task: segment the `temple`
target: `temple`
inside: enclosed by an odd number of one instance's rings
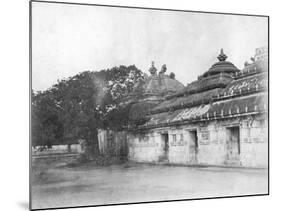
[[[268,163],[268,57],[267,48],[257,48],[255,56],[251,58],[251,63],[245,62],[244,67],[241,71],[233,64],[227,60],[227,56],[222,48],[218,57],[218,61],[214,64],[196,80],[186,86],[177,81],[174,74],[166,75],[167,68],[164,64],[158,74],[153,62],[149,69],[150,75],[136,84],[132,92],[127,95],[120,104],[124,107],[130,105],[130,124],[122,131],[110,133],[118,138],[122,132],[121,141],[126,148],[125,152],[129,160],[139,162],[193,165],[258,167],[267,167]],[[99,144],[106,147],[107,138],[106,131],[99,131]]]

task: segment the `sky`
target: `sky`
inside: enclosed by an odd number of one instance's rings
[[[221,48],[235,66],[242,69],[245,61],[250,61],[250,57],[254,56],[256,48],[267,46],[268,36],[267,18],[261,17],[184,12],[139,9],[117,8],[109,7],[32,2],[32,88],[37,91],[42,91],[47,89],[59,80],[87,70],[96,71],[122,65],[135,65],[147,74],[153,60],[159,72],[162,65],[166,63],[167,73],[174,72],[177,80],[185,85],[197,79],[198,75],[207,71],[216,61]]]

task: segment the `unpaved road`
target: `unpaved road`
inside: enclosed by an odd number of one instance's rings
[[[151,165],[141,164],[125,164],[106,167],[79,167],[71,168],[59,167],[63,163],[59,161],[53,162],[47,162],[43,166],[41,160],[40,164],[36,163],[34,168],[38,179],[33,181],[32,192],[32,209],[74,206],[99,205],[106,204],[138,202],[166,200],[229,196],[240,195],[263,194],[267,193],[268,188],[267,175],[267,169],[261,169],[213,168],[200,168],[176,166]]]

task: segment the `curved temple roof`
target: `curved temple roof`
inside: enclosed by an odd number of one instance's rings
[[[140,129],[165,126],[172,124],[180,124],[187,121],[204,121],[214,119],[219,119],[230,118],[242,115],[255,114],[266,112],[268,107],[267,103],[268,67],[267,62],[269,58],[265,56],[253,61],[253,63],[245,65],[245,68],[241,71],[234,66],[231,62],[225,61],[227,57],[221,49],[220,55],[218,56],[219,62],[217,62],[206,72],[195,81],[185,87],[179,82],[172,77],[165,74],[167,68],[165,64],[157,75],[157,70],[153,63],[149,70],[151,75],[142,80],[135,85],[133,91],[127,96],[131,99],[132,106],[129,112],[132,120],[139,123],[135,125]]]
[[[187,121],[204,121],[214,119],[218,119],[231,118],[236,116],[261,113],[266,112],[268,107],[267,102],[268,69],[267,62],[267,57],[257,60],[252,60],[253,64],[249,64],[241,71],[231,63],[224,60],[227,58],[222,49],[220,55],[218,56],[219,62],[215,63],[207,72],[183,89],[173,94],[166,96],[166,99],[153,108],[147,115],[147,119],[146,123],[139,125],[139,129],[158,127],[176,124]]]
[[[167,95],[174,93],[184,88],[184,85],[182,84],[173,77],[166,75],[165,73],[167,69],[166,65],[163,65],[161,71],[157,75],[157,70],[155,66],[153,61],[151,66],[148,71],[152,74],[148,77],[146,77],[142,80],[135,84],[132,92],[127,95],[124,99],[124,105],[130,105],[129,117],[132,122],[140,120],[144,118],[147,114],[151,112],[153,108],[163,101]]]
[[[210,119],[216,119],[232,117],[236,115],[243,115],[249,113],[266,112],[268,105],[266,100],[267,94],[258,95],[254,95],[246,96],[240,99],[234,99],[216,102],[212,104],[204,104],[188,108],[181,109],[170,112],[163,112],[158,114],[154,114],[150,116],[150,120],[145,124],[140,127],[153,127],[159,125],[167,125],[176,123],[184,121],[204,121]]]
[[[149,70],[151,74],[150,76],[140,81],[134,86],[133,90],[130,94],[130,96],[137,96],[141,97],[150,96],[164,96],[169,94],[174,93],[184,88],[184,85],[175,79],[165,74],[166,70],[166,65],[163,65],[162,70],[157,75],[157,70],[155,67],[153,62],[152,61],[152,65]]]
[[[210,69],[202,75],[204,76],[202,77],[208,77],[206,76],[214,75],[222,73],[236,74],[235,73],[240,71],[237,67],[230,62],[228,61],[224,61],[228,58],[227,57],[224,53],[222,48],[220,53],[221,54],[217,57],[219,61],[212,65]]]

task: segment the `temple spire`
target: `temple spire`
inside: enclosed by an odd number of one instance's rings
[[[161,72],[160,70],[159,74],[165,74],[165,73],[167,70],[166,64],[163,64],[161,68]]]
[[[154,65],[154,61],[152,61],[151,66],[149,69],[149,72],[152,74],[150,75],[155,75],[157,71],[157,70]]]
[[[228,57],[224,54],[223,49],[224,48],[221,48],[220,55],[217,57],[219,61],[225,61],[227,58]]]

